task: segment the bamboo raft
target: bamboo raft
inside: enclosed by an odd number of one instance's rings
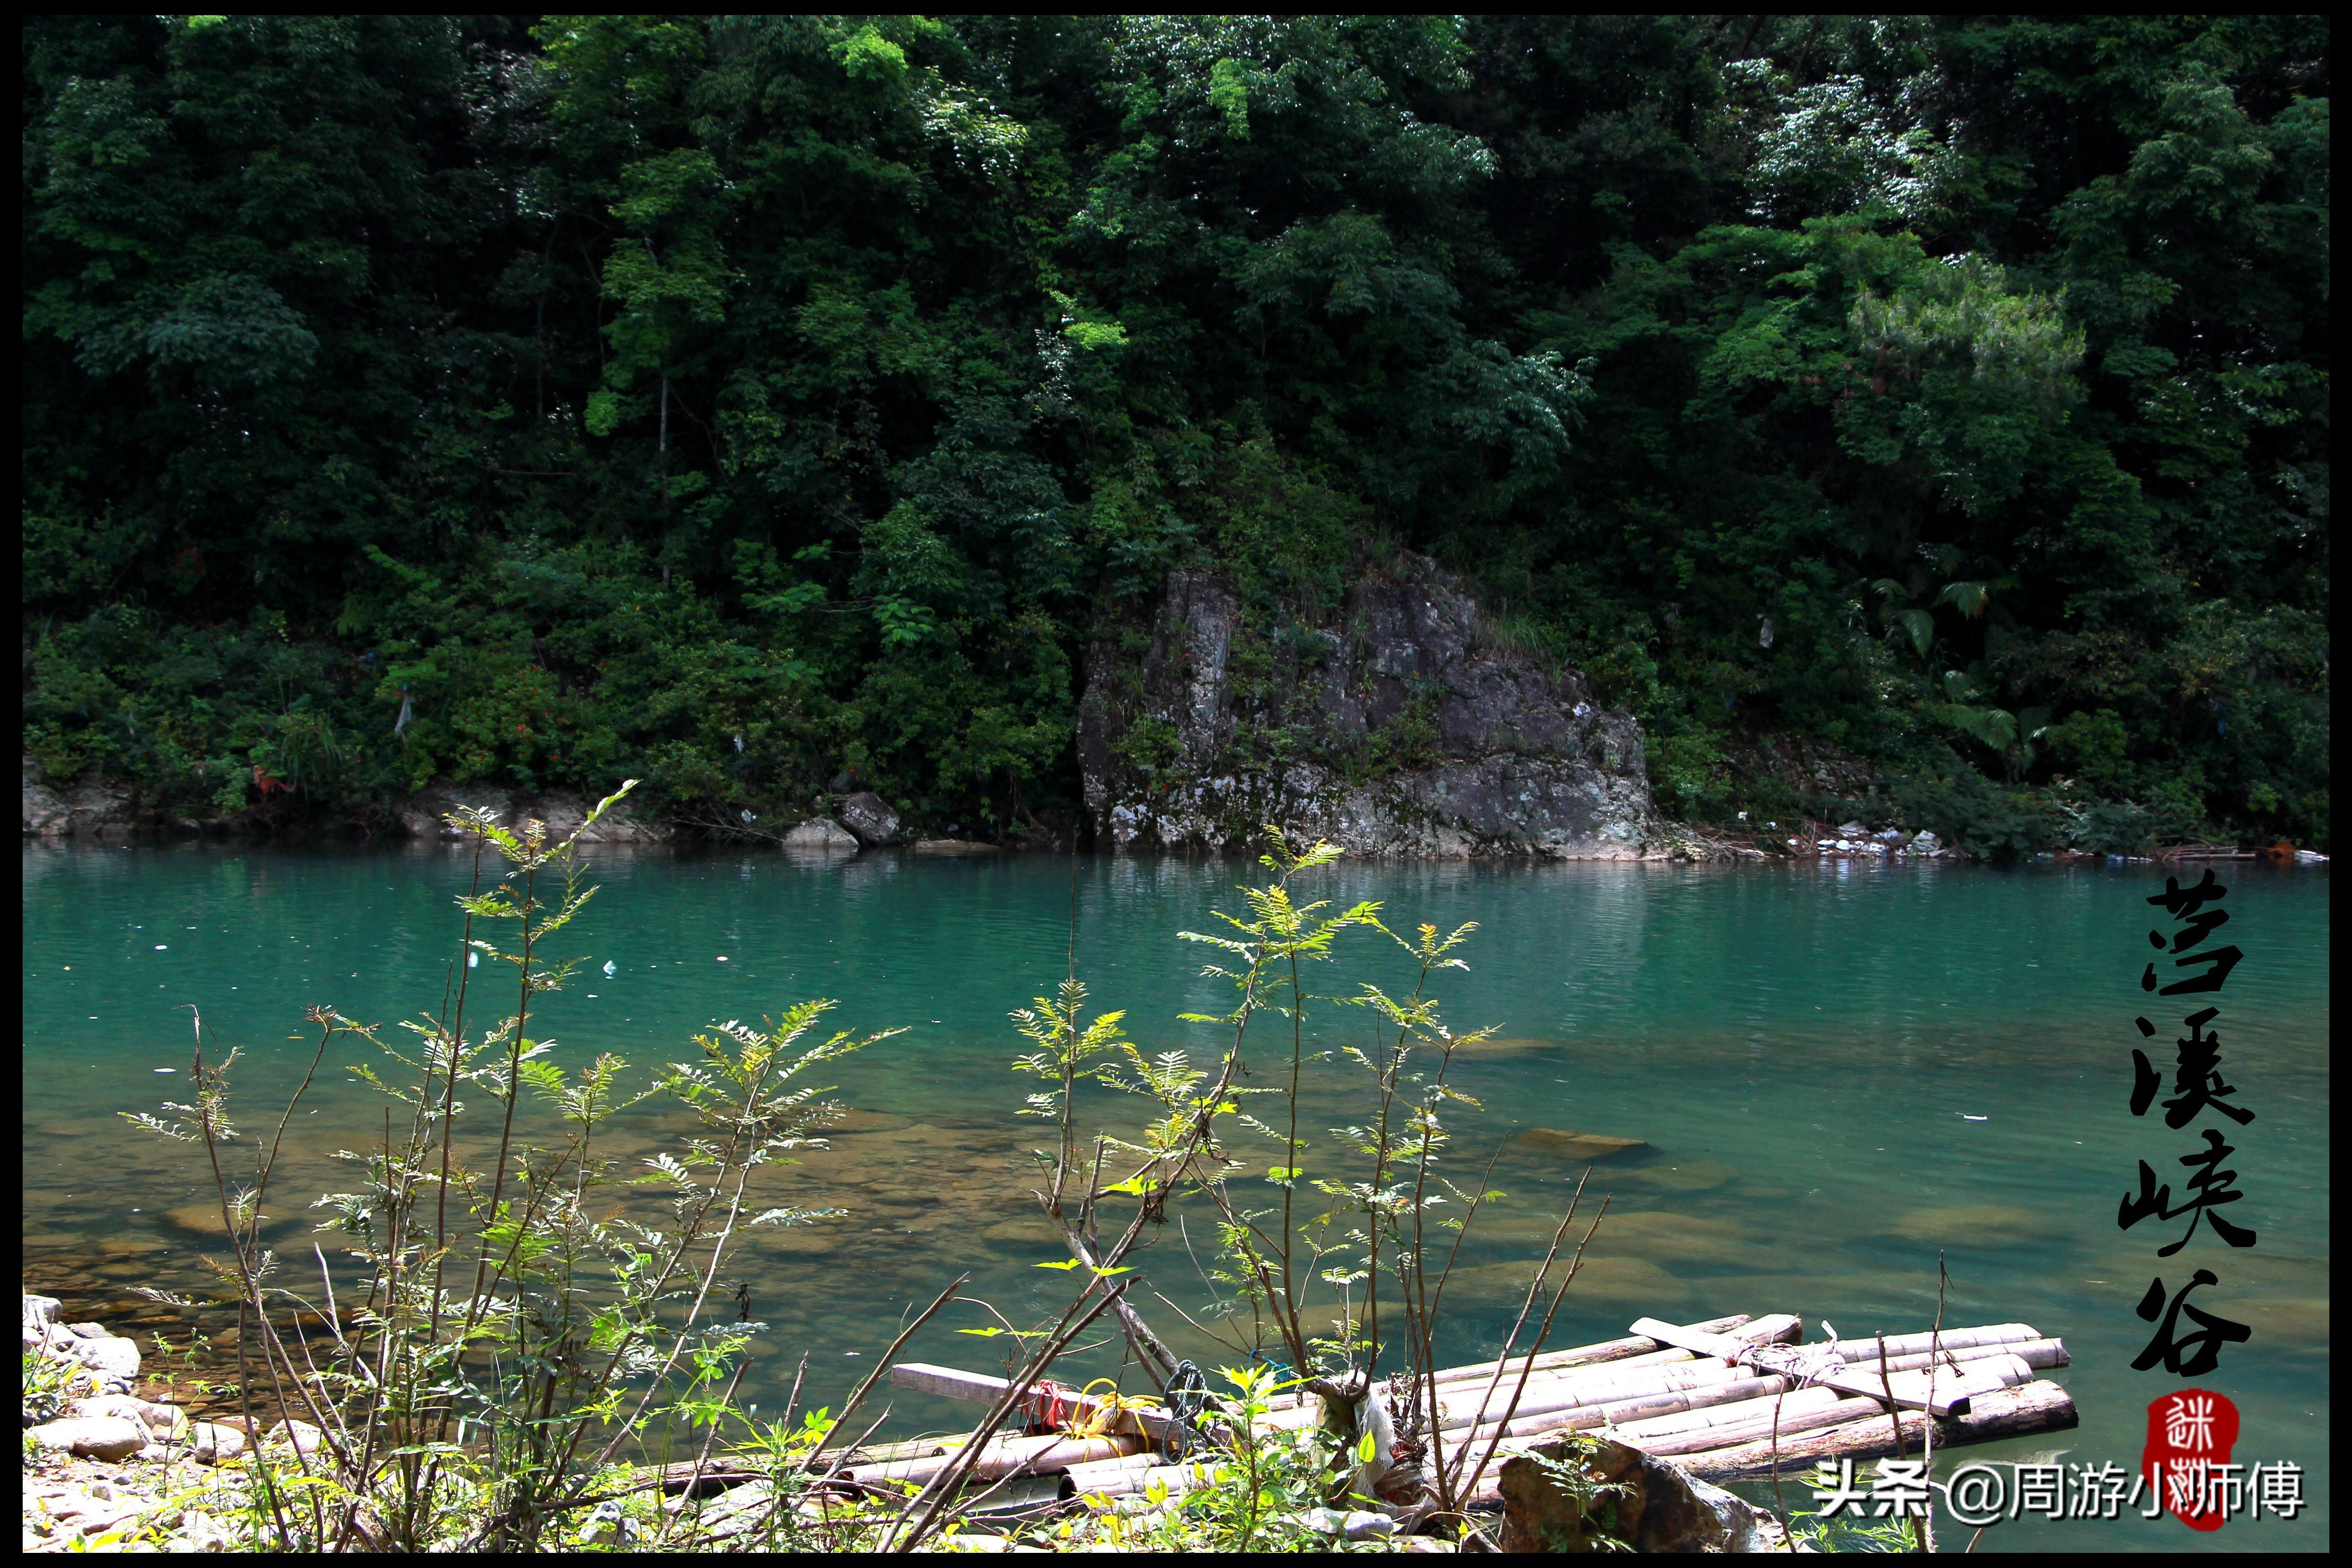
[[[1435,1377],[1439,1446],[1448,1455],[1469,1449],[1459,1494],[1475,1505],[1497,1503],[1500,1464],[1526,1441],[1565,1431],[1591,1431],[1717,1480],[1802,1472],[1819,1462],[1917,1454],[1931,1431],[1936,1449],[2074,1426],[2078,1415],[2068,1394],[2041,1373],[2070,1363],[2063,1343],[2022,1322],[1886,1335],[1830,1346],[1801,1344],[1801,1320],[1790,1314],[1738,1315],[1680,1326],[1643,1317],[1620,1340],[1441,1371]],[[1056,1411],[1068,1427],[1102,1429],[1098,1436],[1052,1429],[991,1439],[969,1479],[1059,1477],[1058,1494],[1097,1511],[1130,1511],[1210,1481],[1221,1460],[1213,1452],[1173,1464],[1166,1458],[1172,1421],[1163,1409],[1117,1405],[1105,1415],[1098,1403],[1061,1391]],[[859,1451],[835,1479],[860,1490],[928,1481],[946,1468],[966,1440],[950,1436]],[[891,1369],[896,1387],[964,1401],[993,1404],[1011,1386],[1006,1379],[911,1362]],[[1258,1424],[1261,1431],[1310,1426],[1320,1417],[1314,1402],[1277,1399]]]

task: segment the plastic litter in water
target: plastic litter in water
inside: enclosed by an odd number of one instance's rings
[[[1965,1113],[1961,1113],[1962,1119],[1975,1121],[1988,1121],[1989,1117],[1981,1115],[1972,1115]]]

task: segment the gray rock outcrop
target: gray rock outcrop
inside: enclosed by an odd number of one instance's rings
[[[898,842],[901,827],[899,816],[880,796],[871,792],[857,792],[842,797],[837,804],[839,821],[866,847],[885,847]]]
[[[837,823],[819,816],[802,822],[784,834],[781,842],[787,850],[824,854],[855,853],[860,848],[858,838]]]
[[[1211,574],[1171,572],[1147,638],[1110,627],[1090,647],[1076,742],[1086,803],[1099,837],[1120,848],[1241,849],[1269,822],[1373,856],[1635,858],[1657,831],[1639,726],[1629,714],[1598,708],[1580,674],[1490,642],[1475,605],[1433,562],[1408,554],[1394,574],[1368,576],[1350,590],[1338,626],[1305,628],[1255,625],[1231,585]]]
[[[23,836],[34,837],[99,837],[130,832],[137,823],[131,791],[103,781],[87,781],[62,791],[47,784],[38,766],[26,755],[22,769],[23,809]]]

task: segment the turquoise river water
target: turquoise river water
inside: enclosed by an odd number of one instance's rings
[[[2229,1394],[2243,1415],[2236,1458],[2303,1465],[2308,1509],[2200,1536],[2171,1521],[2018,1521],[1990,1531],[1979,1550],[2325,1549],[2328,1534],[2327,873],[2240,863],[2221,867],[2241,963],[2218,1000],[2225,1075],[2258,1119],[2229,1132],[2253,1248],[2231,1250],[2203,1228],[2176,1258],[2153,1257],[2181,1222],[2117,1229],[2117,1205],[2143,1157],[2168,1174],[2198,1136],[2128,1112],[2153,867],[1998,868],[1843,862],[1767,867],[1343,865],[1315,875],[1318,897],[1379,900],[1391,926],[1481,924],[1440,992],[1455,1027],[1498,1024],[1504,1043],[1465,1056],[1455,1077],[1485,1107],[1458,1120],[1461,1179],[1497,1154],[1491,1184],[1508,1194],[1463,1249],[1447,1360],[1491,1355],[1576,1168],[1520,1136],[1539,1127],[1643,1140],[1654,1152],[1595,1168],[1612,1208],[1550,1342],[1617,1336],[1633,1318],[1790,1310],[1853,1339],[1929,1325],[1941,1248],[1951,1278],[1948,1323],[2023,1321],[2068,1342],[2079,1428],[1966,1451],[1961,1457],[2137,1465],[2150,1401],[2180,1380],[2128,1367],[2150,1334],[2133,1309],[2151,1279],[2210,1266],[2222,1281],[2196,1300],[2253,1329],[2199,1385]],[[908,1030],[831,1075],[856,1112],[829,1152],[774,1175],[770,1201],[838,1204],[847,1218],[803,1231],[756,1230],[735,1268],[767,1332],[745,1396],[776,1402],[803,1349],[818,1402],[835,1402],[903,1318],[957,1272],[1015,1321],[1046,1313],[1068,1278],[1034,1267],[1065,1256],[1034,1215],[1018,1048],[1005,1015],[1060,979],[1071,952],[1098,1005],[1121,1008],[1143,1048],[1215,1055],[1218,1037],[1176,1017],[1231,1005],[1178,930],[1208,930],[1250,868],[1238,861],[853,858],[612,852],[599,858],[600,895],[558,945],[590,961],[533,1021],[573,1063],[609,1050],[645,1068],[689,1057],[694,1030],[827,995],[843,1026]],[[264,1127],[310,1058],[304,1004],[384,1022],[438,1005],[467,863],[439,850],[353,852],[124,847],[25,851],[25,1237],[26,1278],[103,1296],[140,1283],[200,1284],[201,1237],[167,1215],[210,1195],[197,1156],[117,1118],[178,1096],[194,1003],[215,1046],[242,1045],[246,1122]],[[331,1152],[379,1135],[383,1111],[338,1068],[323,1075],[289,1132],[279,1245],[306,1255],[299,1205],[342,1176]],[[1147,1287],[1196,1314],[1209,1294],[1172,1226],[1138,1270]],[[1393,947],[1361,932],[1316,985],[1411,984]],[[1361,1118],[1361,1102],[1336,1066],[1310,1099],[1308,1168],[1340,1154],[1323,1129]],[[994,1342],[954,1334],[988,1320],[960,1307],[926,1330],[912,1356],[990,1368]],[[685,1123],[646,1108],[618,1130],[616,1145],[649,1152]],[[1139,1291],[1163,1334],[1206,1363],[1230,1359]],[[1362,1013],[1328,1008],[1318,1046],[1368,1039]],[[898,1422],[941,1430],[967,1408],[908,1402]],[[1087,1099],[1087,1126],[1132,1127],[1108,1090]],[[2169,1028],[2151,1053],[2169,1075]]]

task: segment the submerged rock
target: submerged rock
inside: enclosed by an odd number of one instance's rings
[[[1594,1162],[1616,1158],[1636,1157],[1653,1152],[1651,1144],[1640,1140],[1537,1127],[1524,1130],[1515,1141],[1522,1148],[1574,1161]]]
[[[194,1235],[224,1239],[228,1236],[227,1225],[217,1202],[198,1202],[181,1205],[162,1211],[161,1217],[173,1226]],[[265,1233],[284,1223],[278,1216],[264,1215],[259,1217],[259,1230]]]
[[[1352,587],[1335,627],[1255,626],[1231,584],[1207,573],[1171,572],[1139,658],[1127,653],[1128,628],[1107,626],[1090,647],[1076,741],[1086,803],[1098,833],[1118,848],[1241,848],[1270,821],[1362,854],[1405,857],[1531,856],[1561,858],[1637,858],[1656,830],[1639,725],[1629,714],[1599,709],[1579,674],[1496,644],[1484,635],[1477,607],[1432,561],[1408,554],[1393,574],[1370,574]]]
[[[1656,1163],[1611,1173],[1611,1180],[1668,1192],[1694,1192],[1712,1190],[1730,1181],[1738,1173],[1733,1167],[1717,1162],[1697,1161],[1671,1165]]]
[[[2018,1205],[1988,1204],[1919,1208],[1908,1211],[1880,1228],[1880,1232],[1923,1244],[1995,1247],[2029,1242],[2045,1237],[2054,1228],[2047,1215]]]

